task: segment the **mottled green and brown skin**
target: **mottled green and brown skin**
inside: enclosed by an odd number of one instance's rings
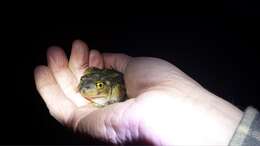
[[[121,102],[127,99],[125,86],[124,83],[123,74],[113,69],[101,69],[93,67],[89,68],[87,68],[84,73],[80,80],[80,82],[78,86],[78,90],[83,97],[84,97],[96,106],[99,107],[103,107],[106,105],[113,104],[111,103]]]

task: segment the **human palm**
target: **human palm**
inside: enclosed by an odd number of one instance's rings
[[[185,144],[193,144],[201,142],[206,135],[196,136],[196,131],[202,130],[200,126],[195,127],[187,126],[192,119],[195,122],[201,122],[195,116],[205,117],[200,112],[207,112],[206,110],[192,103],[197,102],[205,103],[203,97],[214,96],[185,74],[173,65],[161,59],[146,57],[133,58],[124,54],[115,54],[107,53],[101,54],[95,50],[89,50],[86,44],[80,41],[74,41],[70,58],[68,61],[62,49],[57,47],[53,47],[48,50],[48,66],[39,66],[35,71],[35,79],[38,90],[45,102],[49,110],[51,115],[64,125],[72,128],[76,131],[89,134],[97,138],[117,144],[129,141],[144,140],[154,144],[182,144],[187,137],[193,139]],[[86,68],[93,66],[103,68],[107,68],[111,67],[123,73],[127,90],[127,95],[130,99],[124,102],[113,104],[103,108],[95,108],[75,90],[80,78]],[[190,112],[195,115],[190,116]],[[189,130],[194,131],[186,133]]]

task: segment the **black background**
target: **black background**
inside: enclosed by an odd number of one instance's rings
[[[83,4],[70,4],[66,7],[60,4],[36,4],[32,6],[28,5],[12,4],[10,8],[3,12],[2,25],[3,48],[1,50],[3,93],[1,97],[1,138],[0,144],[100,144],[102,143],[89,138],[81,139],[70,131],[63,127],[49,115],[47,108],[35,88],[33,76],[33,70],[37,65],[46,64],[46,51],[49,46],[56,45],[63,47],[69,56],[72,40],[81,39],[87,42],[90,48],[99,50],[103,52],[118,52],[125,53],[131,56],[149,56],[162,58],[174,64],[210,91],[234,104],[243,110],[250,105],[260,109],[258,86],[259,80],[259,25],[258,5],[253,3],[235,1],[237,2],[203,3],[167,4],[163,5],[155,3],[135,4],[128,3],[117,5],[110,3],[102,5]]]

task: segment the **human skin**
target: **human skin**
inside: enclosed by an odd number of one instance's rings
[[[211,93],[175,66],[167,61],[158,58],[146,57],[131,57],[125,54],[109,53],[101,53],[96,50],[90,50],[86,44],[79,40],[73,42],[71,54],[68,60],[63,50],[58,47],[52,47],[48,49],[47,56],[48,66],[40,65],[35,70],[35,81],[37,89],[48,107],[50,114],[62,124],[67,127],[72,128],[77,132],[84,134],[88,134],[96,138],[116,144],[122,144],[133,141],[145,141],[150,144],[159,145],[227,145],[228,144],[238,125],[243,113],[233,105],[221,98]],[[123,73],[129,99],[127,101],[110,105],[104,108],[95,108],[75,90],[82,74],[87,67],[107,68],[111,67]]]

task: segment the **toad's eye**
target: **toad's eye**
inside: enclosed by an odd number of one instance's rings
[[[96,88],[100,89],[104,87],[104,83],[101,82],[97,82],[96,84]]]

